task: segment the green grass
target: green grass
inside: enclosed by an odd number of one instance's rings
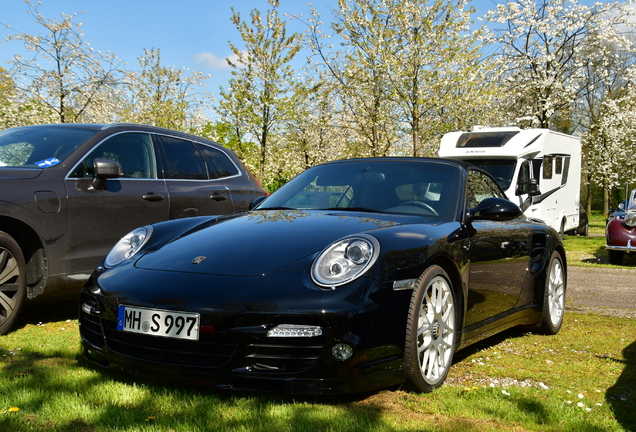
[[[275,395],[225,392],[212,389],[147,380],[91,367],[78,359],[78,324],[74,318],[76,297],[57,300],[45,299],[28,304],[15,332],[0,337],[0,431],[93,432],[128,431],[438,431],[620,431],[636,429],[636,320],[575,313],[567,313],[562,331],[556,336],[546,337],[514,329],[458,352],[446,384],[436,392],[425,394],[402,390],[388,390],[352,397],[330,398],[303,398]]]
[[[591,215],[588,216],[588,220],[589,232],[591,235],[592,233],[599,234],[605,234],[605,227],[607,218],[602,215],[600,211],[593,211]]]
[[[605,247],[605,228],[606,218],[601,215],[600,212],[594,212],[589,219],[589,236],[585,237],[579,236],[572,236],[566,235],[564,238],[564,243],[568,265],[605,268],[636,268],[636,254],[626,255],[624,257],[622,265],[613,265],[609,263],[609,258],[608,253]]]

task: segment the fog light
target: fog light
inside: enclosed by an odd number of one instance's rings
[[[302,325],[286,324],[281,324],[269,330],[266,337],[314,337],[322,335],[322,328],[317,326]]]
[[[346,344],[339,343],[333,346],[331,353],[334,359],[340,361],[344,361],[348,359],[353,355],[353,351],[352,347]]]

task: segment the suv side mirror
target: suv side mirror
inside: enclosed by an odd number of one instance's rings
[[[109,178],[119,178],[124,174],[121,165],[117,162],[109,159],[101,158],[95,158],[93,161],[95,176],[92,183],[94,189],[101,190],[105,188],[105,180]]]
[[[523,214],[518,206],[512,202],[506,199],[493,197],[491,198],[487,198],[480,202],[477,207],[469,210],[470,219],[481,220],[510,220],[518,217]]]

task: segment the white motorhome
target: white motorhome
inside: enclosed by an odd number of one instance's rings
[[[451,132],[443,136],[438,153],[440,157],[458,159],[474,163],[491,174],[498,182],[510,200],[518,204],[527,216],[542,220],[562,234],[566,231],[577,229],[579,222],[580,181],[581,163],[581,146],[579,138],[545,129],[521,129],[516,127],[496,128],[475,127],[471,132]]]

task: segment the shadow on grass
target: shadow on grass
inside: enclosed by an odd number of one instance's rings
[[[366,395],[339,398],[324,397],[295,397],[275,394],[225,391],[194,385],[160,382],[102,369],[82,361],[77,362],[74,353],[54,350],[48,353],[23,350],[6,360],[0,360],[0,379],[5,382],[0,387],[19,411],[13,414],[0,414],[0,431],[92,432],[97,431],[162,430],[215,431],[249,430],[254,431],[291,430],[379,430],[390,432],[400,429],[384,422],[383,415],[395,403],[393,393],[383,397],[376,395],[365,401]],[[45,413],[53,413],[62,406],[66,407],[67,414],[47,418]]]
[[[616,419],[623,428],[627,431],[636,431],[636,341],[626,347],[623,351],[623,360],[617,359],[615,360],[624,364],[624,368],[622,373],[617,381],[613,386],[609,388],[606,394],[606,399],[612,408]]]
[[[587,264],[610,264],[608,250],[603,246],[597,248],[591,252],[594,258],[585,258],[580,261]],[[624,254],[622,264],[620,265],[615,265],[616,268],[624,267],[631,268],[636,268],[636,254]]]
[[[40,323],[58,322],[56,321],[74,320],[78,318],[79,289],[78,292],[66,293],[59,295],[41,296],[24,302],[20,315],[11,330],[11,333],[23,328],[28,325],[36,325]]]

